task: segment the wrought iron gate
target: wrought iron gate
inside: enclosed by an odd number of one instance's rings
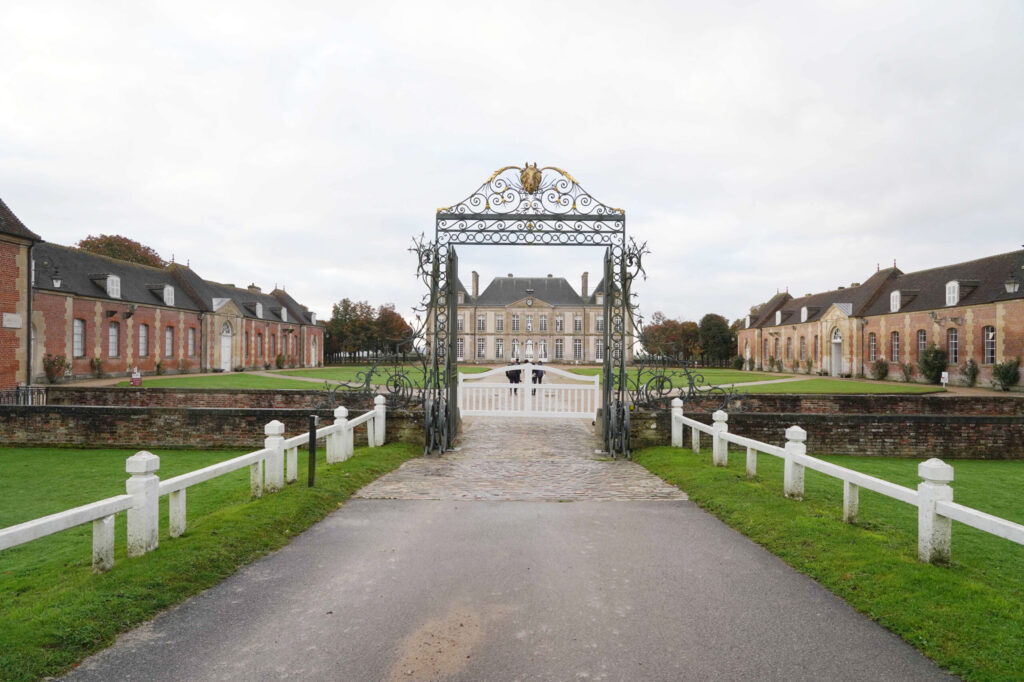
[[[428,361],[424,400],[427,451],[446,451],[453,443],[457,424],[458,389],[455,321],[457,298],[457,245],[536,245],[604,247],[604,306],[602,423],[605,449],[613,455],[629,456],[629,395],[625,353],[633,322],[631,294],[632,277],[640,269],[640,257],[646,248],[626,239],[625,211],[602,203],[585,191],[571,175],[561,169],[528,164],[501,168],[464,201],[437,210],[433,243],[418,243],[421,276],[429,280],[429,302],[426,325]]]

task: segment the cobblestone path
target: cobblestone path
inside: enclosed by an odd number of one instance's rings
[[[659,479],[640,466],[628,461],[611,459],[596,452],[601,446],[589,420],[468,417],[463,420],[463,431],[454,450],[441,457],[428,457],[411,460],[357,492],[359,498],[400,499],[558,501],[567,500],[687,500],[686,494]]]

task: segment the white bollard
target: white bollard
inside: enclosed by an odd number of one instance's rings
[[[720,435],[728,431],[728,414],[722,410],[718,410],[713,413],[713,433],[712,437],[713,457],[713,464],[716,466],[725,467],[728,463],[728,442]]]
[[[803,500],[804,490],[804,466],[795,461],[796,457],[806,454],[806,441],[807,435],[805,430],[795,425],[786,429],[785,433],[787,441],[785,448],[784,475],[784,493],[786,497],[799,500]]]
[[[919,559],[926,562],[937,563],[949,563],[951,556],[951,519],[937,514],[936,503],[940,501],[953,501],[953,489],[948,485],[954,478],[953,468],[936,458],[932,458],[918,465],[918,474],[924,481],[918,485],[918,528]]]
[[[186,489],[170,492],[169,495],[169,535],[174,538],[179,537],[184,534],[187,526],[186,515]]]
[[[94,573],[102,573],[108,571],[114,566],[114,514],[93,521],[93,542],[92,569]]]
[[[140,451],[126,460],[126,470],[131,476],[126,482],[126,492],[134,498],[132,507],[127,510],[127,554],[131,557],[140,556],[158,547],[159,478],[155,473],[159,468],[159,457],[145,451]]]
[[[683,445],[683,426],[681,422],[676,419],[683,417],[683,401],[678,398],[674,398],[671,402],[671,410],[670,414],[671,426],[671,443],[672,447],[677,447],[681,448]]]
[[[335,463],[345,460],[344,447],[344,423],[347,422],[348,413],[348,409],[342,405],[334,409],[334,426],[335,428],[327,438],[326,449],[326,461],[329,463]]]
[[[266,458],[265,486],[267,493],[273,493],[283,488],[285,479],[283,442],[284,424],[276,419],[265,425],[265,448],[272,451]]]
[[[381,446],[385,444],[386,436],[386,400],[384,396],[379,395],[374,398],[374,406],[375,416],[373,422],[375,432],[375,436],[374,440],[375,446]]]

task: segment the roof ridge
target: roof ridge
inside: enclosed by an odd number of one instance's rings
[[[59,244],[52,242],[43,242],[45,245],[60,248],[65,250],[98,258],[129,266],[133,266],[166,273],[169,272],[167,266],[163,266],[159,267],[127,260],[117,258],[103,254],[100,254],[76,247]]]
[[[1024,249],[1020,249],[978,258],[966,261],[912,271],[903,273],[898,276],[905,276],[936,271],[955,267],[969,265],[1015,254],[1020,254],[1024,255]]]

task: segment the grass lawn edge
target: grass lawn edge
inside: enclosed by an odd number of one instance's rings
[[[346,503],[355,491],[421,454],[421,446],[408,443],[391,443],[378,448],[359,448],[351,458],[339,464],[318,464],[316,486],[308,489],[304,470],[298,480],[276,493],[222,508],[189,522],[187,531],[181,538],[168,538],[165,518],[161,518],[160,547],[142,557],[126,558],[120,546],[111,572],[83,578],[90,570],[88,557],[72,569],[86,589],[54,595],[41,586],[40,596],[26,595],[29,605],[0,606],[0,618],[17,623],[21,619],[32,619],[37,639],[10,636],[0,652],[0,680],[34,680],[62,675],[77,666],[83,659],[115,643],[116,637],[230,577],[241,568],[278,549]]]

